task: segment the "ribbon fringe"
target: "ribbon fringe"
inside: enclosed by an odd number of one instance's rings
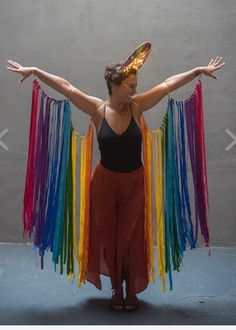
[[[152,228],[150,224],[150,220],[152,216],[152,191],[154,191],[154,195],[156,219],[156,233],[158,274],[161,280],[163,291],[166,292],[165,273],[168,273],[170,289],[173,290],[172,270],[179,271],[184,252],[189,244],[191,249],[196,247],[198,239],[198,227],[200,226],[201,232],[206,246],[209,246],[209,234],[207,220],[209,206],[208,197],[207,168],[206,163],[203,108],[202,85],[200,80],[199,80],[191,96],[185,101],[175,101],[170,97],[168,103],[167,112],[159,129],[155,131],[150,131],[142,117],[143,145],[144,151],[145,185],[145,194],[146,198],[145,211],[145,220],[146,238],[148,242],[148,249],[149,273],[155,278],[153,271],[154,267],[153,251]],[[189,178],[187,174],[187,151],[190,156],[191,168],[194,191],[194,197],[195,219],[193,219],[191,208],[189,193]],[[153,189],[151,179],[153,178]],[[152,149],[152,155],[149,153]]]

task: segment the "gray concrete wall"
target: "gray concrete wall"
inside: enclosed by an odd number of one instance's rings
[[[204,76],[203,83],[205,106],[205,120],[210,202],[209,222],[212,245],[236,245],[236,200],[235,196],[236,180],[236,144],[227,152],[226,147],[232,142],[232,138],[225,132],[226,128],[236,136],[235,85],[235,44],[236,28],[235,24],[236,4],[235,0],[157,0],[91,0],[87,1],[83,0],[0,0],[0,160],[0,242],[23,242],[22,235],[22,206],[28,142],[32,78],[19,85],[17,76],[6,70],[6,59],[12,59],[26,66],[36,66],[49,72],[66,78],[87,93],[102,98],[107,98],[107,93],[103,75],[105,65],[115,60],[125,59],[132,50],[143,41],[148,40],[152,43],[151,55],[139,74],[139,91],[143,91],[161,82],[169,76],[188,70],[194,67],[207,65],[211,58],[218,55],[223,56],[226,63],[224,70],[219,73],[219,82]],[[146,118],[152,129],[158,128],[166,107],[166,99],[146,114]],[[89,118],[74,108],[73,117],[74,126],[81,134],[85,133]],[[172,96],[177,99],[184,99],[193,91],[196,80],[174,92]],[[62,96],[42,84],[48,94],[58,98]],[[7,146],[8,150],[3,147],[3,143]]]

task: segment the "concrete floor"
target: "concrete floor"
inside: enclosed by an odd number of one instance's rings
[[[123,312],[114,312],[108,307],[111,294],[109,278],[102,277],[103,290],[99,291],[89,283],[78,289],[76,282],[72,283],[67,280],[65,275],[55,274],[51,260],[51,254],[47,253],[44,271],[36,267],[38,260],[35,252],[30,245],[6,244],[0,244],[0,325],[136,325],[236,325],[236,248],[211,248],[211,254],[209,258],[207,249],[198,249],[186,252],[181,271],[174,273],[174,289],[166,294],[162,293],[159,279],[155,285],[151,282],[146,290],[138,295],[141,301],[139,310],[131,313]]]

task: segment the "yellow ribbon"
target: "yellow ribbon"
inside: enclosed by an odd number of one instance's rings
[[[81,145],[81,155],[80,178],[80,226],[79,249],[79,258],[78,262],[79,266],[78,284],[79,288],[85,281],[87,272],[89,245],[89,233],[90,199],[90,190],[91,178],[92,160],[93,138],[93,133],[92,122],[90,122],[88,130],[86,136],[82,138]]]
[[[165,260],[164,229],[163,205],[163,184],[162,179],[163,181],[162,157],[162,130],[158,130],[153,133],[153,161],[154,183],[155,200],[156,218],[156,230],[157,252],[158,274],[161,280],[162,284],[162,288],[164,292],[166,292],[165,273]]]
[[[152,199],[151,164],[151,132],[148,128],[146,123],[143,117],[141,119],[141,125],[143,144],[144,171],[144,176],[145,198],[145,239],[147,251],[148,270],[149,274],[149,282],[152,276],[152,280],[155,284],[155,273],[154,260],[153,237],[152,214]]]

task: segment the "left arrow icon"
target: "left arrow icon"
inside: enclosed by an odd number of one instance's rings
[[[1,147],[6,151],[10,150],[9,149],[5,143],[0,140],[0,147]],[[4,129],[0,134],[0,139],[8,133],[8,129]]]

